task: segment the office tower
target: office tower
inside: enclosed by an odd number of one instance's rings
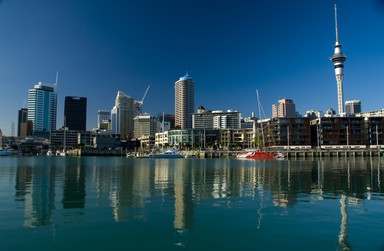
[[[65,98],[64,113],[64,127],[68,128],[68,130],[83,131],[87,130],[86,129],[87,107],[87,98],[85,97],[80,97],[66,96]]]
[[[338,112],[340,116],[344,114],[344,105],[343,86],[343,79],[344,75],[343,71],[344,67],[344,61],[346,61],[346,56],[342,53],[341,48],[342,47],[340,43],[339,44],[338,27],[337,13],[336,4],[334,5],[335,17],[335,18],[336,41],[334,47],[334,54],[330,59],[334,65],[335,74],[337,83],[338,108]]]
[[[278,117],[295,117],[297,116],[295,108],[295,104],[294,104],[293,100],[289,99],[280,99],[278,105],[272,105],[272,116],[273,118]]]
[[[155,136],[157,125],[157,120],[155,117],[148,114],[143,114],[136,116],[134,119],[134,138],[138,139],[142,137]]]
[[[192,78],[187,74],[183,77],[182,77],[177,81],[175,83],[175,127],[182,129],[192,128],[192,115],[194,112],[194,82]]]
[[[20,137],[25,138],[27,135],[28,137],[28,109],[24,108],[21,108],[18,112],[18,129],[17,136]]]
[[[111,114],[111,112],[110,111],[102,110],[98,110],[98,129],[110,130]]]
[[[39,82],[33,89],[29,89],[28,94],[28,120],[32,121],[33,127],[33,132],[42,133],[46,133],[49,137],[49,132],[56,129],[57,103],[57,93],[55,93],[55,86],[46,85]]]
[[[131,139],[133,136],[133,130],[134,122],[133,118],[134,110],[134,99],[127,95],[121,91],[118,91],[115,101],[115,105],[111,111],[111,116],[112,130],[114,133],[119,134],[121,139]]]
[[[346,115],[349,116],[354,115],[356,113],[360,113],[361,111],[361,101],[359,100],[350,100],[345,102],[346,111]]]

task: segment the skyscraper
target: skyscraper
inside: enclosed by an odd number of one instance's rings
[[[272,118],[277,117],[295,117],[297,116],[294,102],[290,99],[280,99],[278,105],[273,104],[272,107]]]
[[[28,120],[31,120],[33,124],[33,132],[42,133],[48,133],[52,130],[56,129],[57,103],[57,93],[55,93],[55,86],[44,85],[40,82],[34,86],[34,89],[29,89],[28,94]]]
[[[134,99],[127,95],[122,91],[118,91],[115,101],[115,105],[111,111],[112,129],[113,133],[120,134],[120,139],[130,139],[133,137],[134,121]]]
[[[334,5],[335,17],[335,18],[336,41],[334,47],[334,54],[330,59],[334,65],[336,79],[337,83],[338,105],[338,111],[339,115],[343,115],[344,113],[344,105],[343,86],[343,79],[344,75],[343,71],[344,65],[344,61],[346,61],[346,56],[342,53],[341,48],[342,47],[340,43],[339,44],[338,28],[337,11],[336,4]]]
[[[18,129],[17,136],[20,137],[25,138],[27,135],[28,137],[28,109],[24,108],[21,108],[18,113]]]
[[[192,115],[194,112],[194,82],[192,78],[187,74],[183,77],[182,77],[177,81],[175,83],[175,127],[182,129],[192,128]]]
[[[64,113],[64,126],[68,128],[70,130],[85,131],[86,129],[87,106],[87,98],[85,97],[80,97],[66,96],[65,98]]]

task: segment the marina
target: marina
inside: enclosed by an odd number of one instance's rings
[[[36,246],[41,250],[89,249],[94,250],[241,250],[382,250],[384,243],[381,233],[384,216],[384,191],[383,160],[379,158],[331,158],[312,160],[292,160],[248,161],[225,158],[167,159],[107,157],[72,157],[23,156],[17,157],[2,157],[0,164],[0,202],[2,210],[0,230],[3,250],[23,250]]]

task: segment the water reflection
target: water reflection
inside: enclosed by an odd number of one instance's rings
[[[14,198],[18,203],[24,203],[24,226],[34,227],[54,224],[60,220],[64,223],[73,223],[73,220],[63,219],[54,215],[72,216],[85,214],[85,210],[91,210],[94,216],[116,222],[135,220],[147,221],[156,212],[173,212],[173,220],[169,221],[176,233],[176,245],[186,246],[189,230],[193,229],[196,218],[196,213],[202,205],[225,208],[242,207],[243,198],[254,201],[257,209],[257,229],[262,228],[264,214],[272,207],[279,208],[281,215],[288,215],[290,209],[301,203],[338,199],[340,206],[340,229],[338,238],[339,248],[346,251],[350,246],[347,240],[348,218],[348,208],[354,206],[364,207],[365,200],[383,200],[382,159],[344,159],[305,161],[304,160],[268,162],[208,159],[204,160],[131,159],[115,158],[23,158],[17,159]]]

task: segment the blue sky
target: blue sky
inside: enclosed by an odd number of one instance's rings
[[[337,111],[337,92],[333,66],[329,59],[332,55],[335,38],[333,5],[338,4],[339,32],[343,52],[347,57],[344,70],[344,92],[345,100],[361,99],[363,112],[383,108],[384,74],[384,1],[380,0],[236,0],[217,1],[197,0],[140,0],[135,1],[69,0],[0,0],[0,127],[5,135],[11,135],[12,120],[17,128],[17,111],[27,104],[27,93],[37,82],[54,83],[57,70],[59,72],[58,95],[58,113],[57,128],[63,125],[64,96],[83,96],[88,98],[88,108],[87,129],[97,127],[97,109],[112,109],[118,89],[136,99],[141,99],[148,85],[152,85],[143,104],[143,111],[156,115],[163,112],[174,113],[174,82],[188,71],[195,82],[195,106],[203,105],[207,109],[225,110],[230,109],[241,111],[245,117],[257,111],[256,89],[258,89],[266,116],[271,116],[271,105],[284,97],[293,99],[300,114],[311,109],[325,111],[331,107]]]

